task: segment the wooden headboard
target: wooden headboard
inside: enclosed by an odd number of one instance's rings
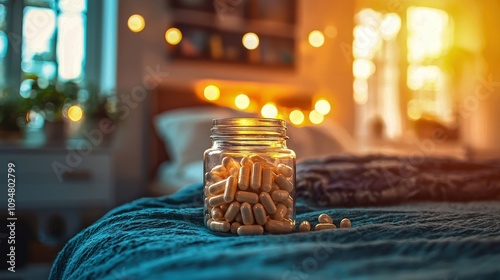
[[[150,101],[148,123],[150,133],[149,137],[150,173],[150,179],[153,180],[155,178],[157,170],[160,164],[168,159],[168,155],[165,148],[165,145],[158,135],[154,126],[154,118],[160,113],[171,110],[181,108],[186,108],[198,106],[213,106],[215,105],[199,98],[196,94],[194,86],[186,83],[169,83],[167,84],[162,84],[151,92]]]

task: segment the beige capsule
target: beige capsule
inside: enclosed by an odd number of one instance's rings
[[[227,210],[229,206],[229,203],[225,203],[219,206],[221,210],[225,213]]]
[[[215,208],[212,208],[211,212],[211,216],[213,220],[217,220],[215,221],[221,220],[224,215],[223,211],[219,208],[217,207],[213,207]]]
[[[351,228],[352,225],[350,220],[347,218],[345,218],[341,220],[340,224],[340,228]]]
[[[286,200],[288,198],[289,194],[287,191],[283,190],[274,190],[271,195],[273,200],[278,202]]]
[[[273,220],[270,219],[266,222],[265,227],[266,231],[270,232],[271,233],[288,233],[293,231],[293,223],[292,223],[288,221],[281,221]]]
[[[224,198],[225,202],[229,203],[233,201],[234,200],[237,189],[237,178],[234,176],[230,176],[226,181],[224,194]]]
[[[319,215],[318,220],[319,223],[326,223],[333,224],[333,219],[328,215],[324,213],[323,213]]]
[[[213,183],[211,184],[216,183],[222,180],[223,180],[223,178],[211,172],[206,172],[205,175],[205,180],[208,182]]]
[[[238,213],[234,219],[234,221],[238,222],[238,223],[242,224],[243,222],[241,215],[241,213]]]
[[[227,177],[227,171],[225,167],[221,165],[216,165],[218,166],[214,166],[211,170],[212,173],[220,177],[225,178]]]
[[[282,204],[278,204],[276,207],[276,210],[273,216],[270,217],[274,220],[278,220],[280,221],[284,219],[287,212],[287,208],[286,206]]]
[[[228,172],[228,176],[238,176],[239,172],[239,167],[232,167]]]
[[[264,231],[263,227],[260,225],[241,225],[237,230],[238,235],[242,236],[253,235],[262,235]]]
[[[276,206],[269,193],[265,192],[261,192],[259,195],[260,202],[261,202],[268,214],[274,214],[276,211]]]
[[[258,202],[259,202],[259,197],[256,193],[244,191],[237,191],[235,195],[235,199],[240,202],[246,202],[254,204]]]
[[[278,173],[278,170],[276,166],[272,163],[268,161],[260,156],[256,155],[252,155],[254,156],[251,156],[251,160],[255,163],[257,162],[261,164],[262,167],[269,168],[275,173]]]
[[[238,228],[242,225],[241,224],[237,222],[232,222],[234,223],[231,223],[230,231],[234,234],[238,234],[237,233]]]
[[[216,207],[225,203],[224,196],[223,194],[219,194],[221,195],[214,196],[209,199],[209,206]]]
[[[250,179],[251,165],[244,165],[239,169],[238,188],[241,190],[247,190],[249,186],[250,182]]]
[[[230,222],[234,220],[239,213],[240,211],[240,203],[236,201],[230,204],[224,216],[225,219]]]
[[[227,156],[222,159],[222,166],[223,166],[228,170],[229,170],[234,167],[238,168],[240,167],[239,163],[235,161],[232,157],[228,156]]]
[[[243,157],[240,162],[240,164],[242,167],[245,166],[250,166],[254,163],[253,162],[248,156],[244,157]]]
[[[248,225],[250,225],[254,223],[254,219],[252,211],[252,208],[250,204],[246,202],[245,202],[241,204],[240,211],[243,223],[243,224]]]
[[[285,164],[281,163],[277,165],[277,168],[279,173],[285,176],[286,177],[291,177],[293,174],[293,169],[289,166]]]
[[[274,180],[273,179],[272,187],[269,193],[271,193],[275,191],[280,190],[279,186],[278,186]]]
[[[210,224],[210,229],[214,230],[212,231],[222,232],[226,232],[230,230],[230,226],[229,222],[225,221],[212,221]]]
[[[216,195],[224,192],[225,187],[226,185],[226,181],[228,180],[222,180],[218,182],[213,184],[208,187],[208,191],[210,195]]]
[[[285,190],[290,193],[291,192],[292,192],[294,187],[293,185],[284,175],[280,174],[276,177],[275,181],[281,189]]]
[[[335,228],[337,227],[333,224],[327,223],[320,223],[316,225],[315,228],[316,231],[325,230],[337,229]]]
[[[288,198],[280,202],[288,208],[293,208],[294,206],[294,202],[292,198],[292,197],[289,196]]]
[[[273,173],[271,169],[269,168],[264,168],[262,172],[262,177],[261,190],[265,192],[270,192],[272,188],[273,178]]]
[[[262,168],[261,164],[257,162],[252,165],[252,171],[250,179],[250,188],[254,189],[252,190],[257,190],[261,187],[262,177]]]
[[[266,222],[267,221],[266,212],[263,205],[259,203],[256,203],[253,207],[253,212],[256,223],[260,225],[264,225]]]
[[[206,224],[209,229],[211,224],[214,220],[212,218],[209,218],[206,223]]]
[[[293,214],[293,208],[287,208],[287,211],[284,217],[286,219],[290,219]]]
[[[299,226],[299,231],[302,232],[309,232],[311,230],[311,226],[309,222],[307,221],[303,221]]]

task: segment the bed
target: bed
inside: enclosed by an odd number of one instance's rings
[[[473,162],[450,158],[425,157],[417,164],[405,156],[337,154],[319,157],[312,152],[310,157],[302,159],[297,166],[297,221],[309,220],[314,226],[320,213],[326,213],[333,217],[338,227],[340,219],[347,217],[352,220],[352,228],[280,235],[234,236],[210,233],[203,225],[202,186],[200,182],[184,186],[172,194],[156,197],[142,198],[114,209],[70,240],[59,254],[52,268],[50,279],[303,279],[458,279],[500,279],[500,165],[497,161]]]

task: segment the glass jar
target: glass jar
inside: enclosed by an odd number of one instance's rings
[[[286,147],[286,125],[285,120],[253,118],[214,119],[211,138],[213,146],[204,152],[204,203],[205,225],[214,232],[224,232],[242,235],[253,235],[267,233],[288,233],[293,231],[295,224],[295,168],[296,156],[294,152]]]

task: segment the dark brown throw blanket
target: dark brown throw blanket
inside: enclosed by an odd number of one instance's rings
[[[398,204],[410,201],[459,201],[500,200],[500,161],[478,162],[473,162],[447,158],[387,156],[380,155],[360,156],[351,156],[343,155],[305,161],[297,164],[297,193],[298,197],[319,206],[354,206]]]

